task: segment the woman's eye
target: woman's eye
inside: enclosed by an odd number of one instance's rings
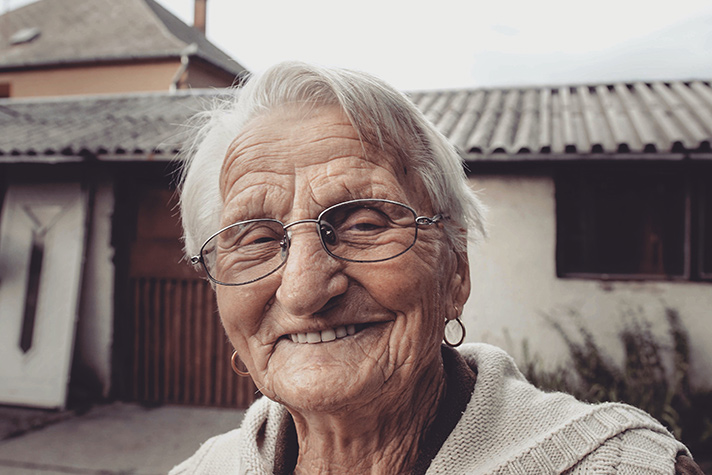
[[[279,240],[279,236],[268,230],[266,231],[261,230],[251,232],[244,236],[240,241],[239,245],[242,246],[257,245],[264,244],[268,244]]]
[[[223,249],[234,249],[245,248],[253,246],[268,246],[280,241],[282,237],[280,231],[281,225],[278,230],[276,226],[260,224],[258,225],[238,226],[225,230],[220,236],[220,244]]]
[[[376,230],[382,228],[383,226],[382,224],[373,222],[360,222],[352,224],[348,229],[355,231],[363,231],[363,232]]]
[[[354,209],[348,216],[346,216],[342,223],[338,226],[341,231],[350,232],[372,232],[380,230],[388,226],[388,222],[387,218],[377,211],[369,208]]]

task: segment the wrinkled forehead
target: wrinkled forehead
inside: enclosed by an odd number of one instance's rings
[[[415,187],[420,188],[404,160],[389,152],[368,142],[354,127],[344,112],[337,106],[285,105],[258,116],[251,120],[235,138],[228,149],[220,174],[220,189],[223,200],[231,187],[246,173],[258,170],[266,177],[292,172],[288,167],[307,166],[310,158],[315,159],[315,166],[329,166],[329,162],[321,160],[325,157],[337,159],[347,156],[358,157],[390,171],[404,188]],[[356,169],[342,171],[343,174],[354,173],[354,177],[360,172]],[[294,157],[301,157],[297,164]]]

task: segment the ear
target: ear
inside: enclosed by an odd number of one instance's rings
[[[452,274],[450,289],[452,304],[458,309],[461,314],[465,304],[470,295],[471,287],[469,263],[467,252],[462,252],[454,251],[456,262],[455,272]],[[453,320],[460,315],[455,315],[453,311]]]

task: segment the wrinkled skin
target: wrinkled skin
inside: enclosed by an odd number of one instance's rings
[[[418,440],[429,423],[445,384],[439,347],[446,319],[454,319],[469,295],[469,274],[466,260],[449,247],[442,226],[421,227],[415,247],[395,259],[376,263],[350,263],[333,258],[324,251],[312,223],[294,226],[288,260],[277,273],[254,283],[236,287],[216,286],[218,307],[227,334],[263,395],[284,404],[295,418],[300,448],[297,472],[338,471],[396,473],[412,463]],[[221,217],[222,227],[243,219],[270,217],[287,223],[317,216],[324,208],[349,199],[376,198],[395,200],[412,206],[419,215],[431,216],[447,210],[433,210],[421,183],[386,153],[362,144],[345,115],[335,107],[304,108],[288,105],[253,119],[234,141],[227,154],[219,182],[225,205]],[[292,342],[289,334],[329,329],[348,324],[369,324],[360,332],[334,341],[312,344]]]

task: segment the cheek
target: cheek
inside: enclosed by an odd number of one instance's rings
[[[217,303],[220,317],[227,335],[233,345],[243,358],[247,358],[249,339],[258,333],[265,312],[269,304],[269,294],[264,291],[264,286],[257,286],[251,287],[228,287],[218,286],[216,290]]]
[[[379,265],[369,264],[368,273],[361,281],[374,299],[387,308],[406,317],[417,318],[421,320],[418,325],[433,327],[439,321],[438,317],[444,315],[444,311],[441,307],[447,303],[443,300],[446,295],[447,273],[450,266],[437,244],[413,249],[399,258],[384,262]]]

